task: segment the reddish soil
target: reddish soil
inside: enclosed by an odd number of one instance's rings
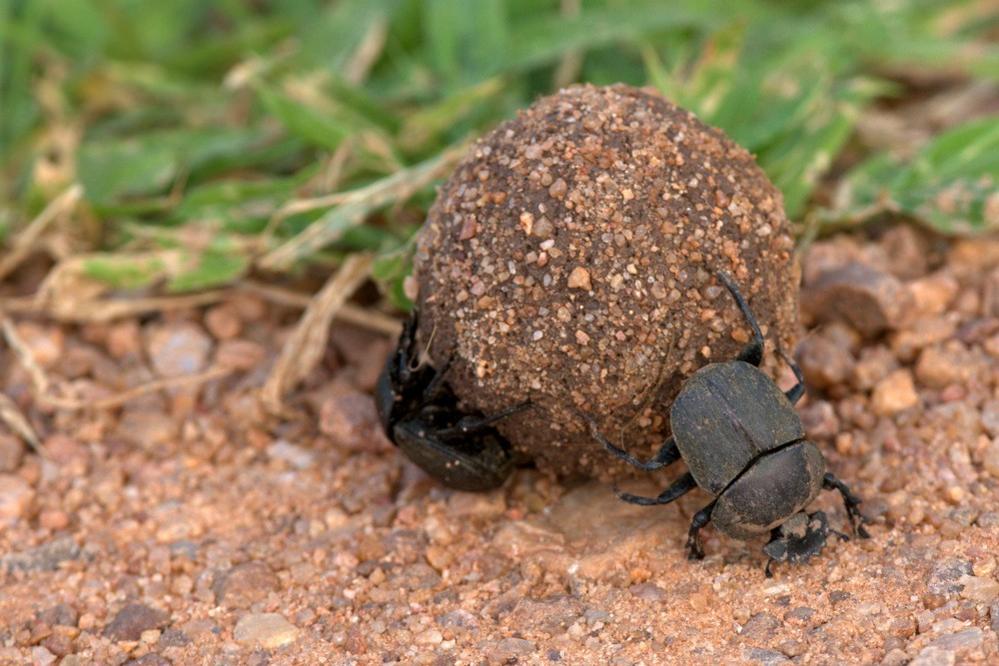
[[[31,451],[10,430],[0,432],[0,664],[137,664],[654,664],[689,663],[914,664],[995,663],[999,656],[999,240],[944,242],[898,226],[876,241],[843,236],[815,244],[804,256],[803,310],[811,328],[797,352],[813,391],[799,407],[811,437],[826,453],[831,468],[865,498],[872,539],[831,543],[805,566],[777,565],[773,579],[764,578],[761,542],[742,544],[705,529],[706,560],[688,563],[683,547],[689,517],[709,498],[696,490],[671,507],[626,506],[598,481],[569,487],[533,469],[518,470],[505,488],[481,495],[448,491],[407,462],[379,433],[370,393],[390,339],[338,324],[325,362],[289,401],[289,415],[265,417],[253,398],[298,314],[242,294],[211,308],[146,319],[72,328],[19,317],[18,330],[49,377],[91,401],[158,378],[223,366],[235,372],[202,385],[152,393],[116,409],[63,411],[37,402],[25,369],[6,348],[0,357],[0,384],[38,431],[44,456]],[[832,289],[846,290],[863,318],[814,311]],[[837,528],[847,529],[838,498],[826,492],[817,502]],[[652,493],[678,474],[674,469],[625,486]],[[846,279],[827,277],[854,261],[872,270],[850,270]],[[906,298],[904,310],[884,318],[896,298]]]

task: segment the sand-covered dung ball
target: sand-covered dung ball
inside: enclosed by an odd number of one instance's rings
[[[751,332],[731,297],[713,275],[720,269],[732,275],[749,301],[770,343],[789,351],[797,326],[797,269],[781,196],[745,149],[652,91],[618,85],[609,87],[577,86],[540,100],[478,142],[440,191],[420,236],[415,261],[421,336],[438,368],[450,356],[449,382],[466,406],[488,415],[530,397],[535,407],[515,414],[497,425],[514,446],[544,468],[562,475],[608,477],[625,470],[591,439],[580,412],[592,415],[605,434],[636,455],[649,455],[668,434],[668,408],[685,378],[706,363],[734,358]]]

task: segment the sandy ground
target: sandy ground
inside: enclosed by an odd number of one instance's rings
[[[298,314],[243,294],[215,307],[143,320],[67,328],[21,318],[17,326],[43,370],[90,402],[153,379],[222,366],[234,372],[198,387],[155,392],[113,410],[56,410],[33,399],[28,375],[7,349],[0,358],[0,383],[41,434],[43,458],[0,429],[0,664],[472,664],[869,663],[933,665],[999,661],[999,580],[999,240],[946,243],[898,226],[876,241],[842,237],[814,245],[804,256],[806,321],[814,322],[797,352],[813,390],[800,407],[810,435],[825,450],[831,467],[865,497],[871,540],[834,541],[806,566],[777,565],[773,579],[764,578],[761,543],[734,542],[705,529],[707,559],[689,563],[682,552],[687,522],[708,497],[698,490],[672,506],[643,509],[618,502],[609,487],[593,482],[570,487],[525,468],[499,491],[477,496],[443,489],[403,459],[377,431],[370,390],[391,340],[338,325],[330,352],[280,420],[262,415],[252,398]],[[653,491],[678,474],[673,470],[623,484],[630,490]],[[847,522],[838,499],[827,492],[816,502],[842,530]],[[824,320],[830,301],[855,303],[853,310]],[[840,270],[855,261],[872,270]]]

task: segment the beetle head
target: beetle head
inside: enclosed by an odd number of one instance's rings
[[[764,552],[774,561],[802,562],[806,561],[821,551],[825,544],[830,531],[826,515],[820,511],[808,514],[802,511],[795,514],[774,530],[773,539],[763,547]]]

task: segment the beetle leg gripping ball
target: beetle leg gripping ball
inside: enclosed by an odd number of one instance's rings
[[[797,269],[781,196],[744,149],[652,91],[618,85],[609,87],[576,86],[540,100],[477,142],[439,193],[421,233],[414,262],[421,337],[437,367],[449,359],[448,383],[466,408],[487,415],[528,399],[537,407],[511,415],[495,425],[515,449],[557,475],[611,478],[628,468],[614,460],[590,436],[583,412],[610,438],[639,457],[657,450],[669,432],[668,408],[686,377],[707,363],[734,357],[751,336],[749,328],[714,274],[724,270],[738,282],[774,348],[790,349],[797,329]]]

